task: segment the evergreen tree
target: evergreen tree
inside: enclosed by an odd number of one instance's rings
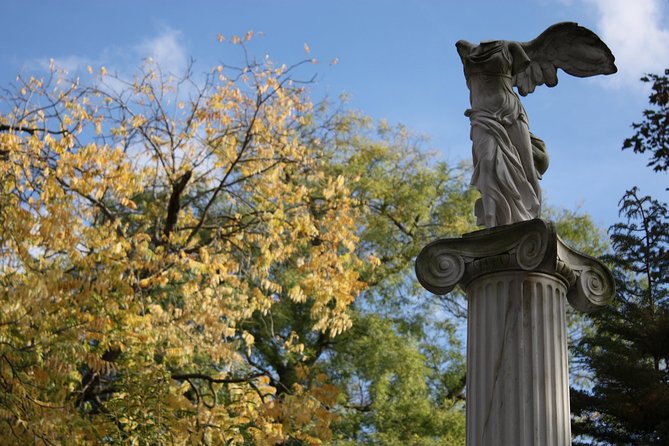
[[[640,123],[635,123],[631,126],[636,130],[636,134],[624,141],[623,148],[632,148],[636,154],[650,152],[651,157],[647,165],[657,172],[667,171],[669,167],[669,71],[668,68],[663,75],[650,74],[640,79],[646,83],[652,83],[652,91],[649,97],[650,108],[644,111],[644,120]]]
[[[614,253],[606,259],[613,265],[617,289],[617,303],[593,316],[594,330],[580,341],[576,348],[576,355],[594,375],[594,386],[588,390],[573,390],[572,409],[575,416],[574,433],[587,435],[601,444],[630,445],[659,445],[669,443],[669,371],[667,367],[669,354],[669,213],[666,205],[646,196],[640,197],[636,189],[631,189],[621,201],[621,213],[627,221],[613,225],[610,231]]]
[[[637,188],[631,188],[620,201],[620,215],[623,221],[612,226],[609,230],[613,251],[605,260],[612,266],[616,280],[617,298],[613,305],[592,316],[592,329],[580,340],[575,350],[576,361],[592,374],[592,387],[572,389],[573,431],[577,439],[573,444],[664,445],[669,444],[669,212],[668,205],[648,196],[642,196]],[[645,122],[632,125],[638,132],[624,142],[624,148],[632,147],[636,153],[652,152],[649,166],[659,172],[669,169],[669,149],[667,135],[669,111],[667,107],[669,86],[667,76],[650,75],[641,80],[653,83],[653,92],[649,98],[653,108],[644,112]]]

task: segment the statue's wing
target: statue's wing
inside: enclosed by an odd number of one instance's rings
[[[616,73],[617,69],[614,63],[615,58],[604,42],[593,32],[572,22],[562,22],[549,27],[534,40],[520,43],[531,62],[526,69],[515,74],[513,80],[519,92],[523,96],[533,92],[535,87],[544,84],[553,88],[558,82],[556,69],[560,68],[569,74],[579,77],[587,77],[602,74],[609,74]]]

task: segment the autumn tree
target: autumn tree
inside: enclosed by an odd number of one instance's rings
[[[326,382],[306,388],[295,383],[280,397],[271,373],[249,360],[258,348],[247,322],[256,316],[267,315],[285,301],[310,303],[303,322],[313,334],[334,337],[352,325],[347,309],[364,286],[359,273],[368,260],[356,255],[358,208],[345,177],[330,174],[316,146],[307,145],[301,130],[314,114],[303,87],[291,80],[291,68],[267,61],[237,69],[218,65],[198,84],[190,74],[180,78],[163,72],[149,61],[131,81],[102,70],[97,81],[69,81],[55,69],[45,78],[22,79],[4,98],[8,108],[2,115],[1,207],[0,326],[0,435],[9,442],[59,444],[139,443],[276,444],[293,438],[311,444],[327,438],[335,392]],[[298,336],[281,339],[283,349],[298,352],[303,346]]]
[[[408,264],[427,238],[464,231],[472,224],[470,215],[460,210],[473,199],[460,171],[432,162],[405,130],[381,125],[375,135],[369,120],[359,115],[312,104],[303,85],[293,78],[297,68],[249,60],[240,69],[219,64],[201,79],[189,72],[175,77],[149,61],[131,79],[99,69],[99,74],[71,81],[54,67],[45,78],[22,78],[5,94],[0,122],[0,252],[0,436],[10,443],[75,444],[126,443],[149,444],[320,444],[331,439],[333,421],[344,420],[351,404],[350,382],[338,375],[350,337],[341,336],[356,321],[372,330],[372,303],[407,285]],[[437,375],[427,371],[430,357],[424,333],[405,346],[398,338],[409,329],[400,316],[390,320],[386,313],[375,326],[402,351],[425,384]],[[442,427],[451,419],[461,426],[462,410],[444,413]],[[369,304],[351,305],[364,291]],[[367,333],[361,342],[375,342]]]

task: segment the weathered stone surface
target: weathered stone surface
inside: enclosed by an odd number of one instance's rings
[[[524,97],[539,85],[556,86],[558,68],[574,76],[584,77],[617,72],[612,52],[593,32],[572,22],[564,22],[551,26],[529,43],[501,40],[485,41],[475,44],[462,40],[455,44],[461,59],[470,95],[471,108],[464,113],[470,118],[474,174],[471,181],[481,193],[481,197],[476,203],[474,211],[477,218],[477,224],[488,228],[532,219],[541,216],[541,192],[539,180],[548,167],[548,156],[545,143],[529,131],[527,114],[513,88],[515,86]]]
[[[607,304],[614,297],[615,287],[612,274],[601,261],[576,251],[564,243],[557,234],[554,226],[551,222],[540,219],[527,221],[473,232],[456,239],[441,239],[431,243],[422,250],[416,260],[416,272],[418,280],[427,290],[440,295],[446,294],[459,284],[465,290],[471,281],[480,276],[494,272],[507,271],[524,271],[541,272],[558,277],[566,285],[568,301],[577,309],[588,312]]]
[[[561,279],[547,274],[525,271],[506,271],[480,276],[472,281],[467,288],[468,302],[467,395],[467,446],[496,446],[503,445],[526,446],[565,446],[571,443],[570,422],[567,343],[565,301],[566,286]]]
[[[426,246],[416,259],[416,273],[421,284],[435,294],[445,294],[458,285],[466,292],[468,300],[467,377],[467,446],[564,446],[571,445],[566,320],[566,300],[581,311],[591,311],[609,302],[615,293],[613,276],[602,262],[572,249],[561,240],[551,222],[535,219],[509,225],[473,232],[456,239],[440,239]]]

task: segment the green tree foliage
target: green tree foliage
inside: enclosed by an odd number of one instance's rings
[[[390,127],[384,123],[374,124],[370,119],[355,113],[337,112],[315,120],[328,124],[308,133],[313,143],[319,145],[333,175],[345,177],[359,206],[357,255],[371,260],[376,266],[362,270],[361,279],[369,285],[350,308],[353,321],[352,329],[337,337],[308,335],[304,317],[309,312],[308,305],[285,302],[280,313],[272,312],[272,319],[258,318],[253,332],[259,352],[252,360],[273,371],[281,389],[297,381],[306,387],[323,375],[341,391],[335,410],[340,419],[335,423],[335,444],[436,444],[464,444],[464,415],[461,395],[464,385],[464,364],[452,319],[452,309],[462,306],[459,298],[435,299],[419,288],[414,280],[413,259],[425,244],[440,236],[455,236],[473,229],[472,205],[476,194],[467,186],[467,171],[438,162],[422,148],[424,141],[412,135],[403,127]],[[304,340],[304,349],[299,356],[289,354],[271,340],[278,333],[294,333]],[[324,106],[321,113],[332,113]]]
[[[578,364],[590,373],[591,385],[572,389],[573,433],[579,436],[579,444],[656,445],[669,444],[669,210],[666,204],[650,197],[641,195],[637,188],[631,188],[620,201],[621,222],[614,225],[609,230],[613,252],[604,258],[613,268],[617,289],[617,296],[612,306],[592,315],[592,327],[576,346],[576,359]],[[652,152],[650,165],[656,171],[666,171],[669,166],[667,91],[668,76],[649,75],[641,80],[654,83],[650,101],[656,108],[644,112],[646,119],[642,124],[634,124],[637,134],[624,142],[624,148],[631,147],[638,153]]]
[[[596,225],[590,216],[577,210],[557,209],[549,208],[544,211],[543,218],[553,221],[556,225],[557,232],[564,241],[570,246],[588,255],[597,257],[603,255],[608,251],[609,247],[605,230]]]
[[[355,132],[338,131],[332,160],[337,174],[352,175],[361,179],[354,190],[364,206],[367,223],[361,227],[359,249],[379,257],[383,262],[365,278],[372,285],[360,295],[352,307],[355,316],[352,329],[331,341],[322,355],[317,368],[330,376],[341,391],[339,406],[340,421],[335,424],[335,444],[401,445],[464,444],[464,404],[465,365],[462,350],[462,332],[457,332],[465,323],[466,308],[463,296],[456,293],[438,298],[422,290],[416,283],[413,268],[413,258],[424,245],[440,237],[456,237],[473,229],[472,211],[476,193],[467,187],[468,172],[431,161],[430,155],[420,149],[421,140],[413,138],[402,128],[391,128],[381,123],[372,136],[364,131],[365,122],[350,116],[344,124]],[[588,216],[570,211],[549,209],[545,216],[555,221],[561,234],[569,244],[594,255],[604,253],[603,235]]]
[[[450,337],[441,344],[421,337],[422,333],[413,334],[399,332],[394,321],[375,314],[368,314],[355,321],[353,328],[342,337],[328,366],[337,383],[344,389],[345,400],[342,404],[342,420],[335,425],[335,445],[426,445],[442,444],[451,445],[464,444],[465,425],[462,411],[464,407],[459,394],[462,390],[464,382],[464,363],[455,348],[454,333],[445,327],[432,327],[433,333]],[[449,353],[455,356],[449,359],[442,356]]]

